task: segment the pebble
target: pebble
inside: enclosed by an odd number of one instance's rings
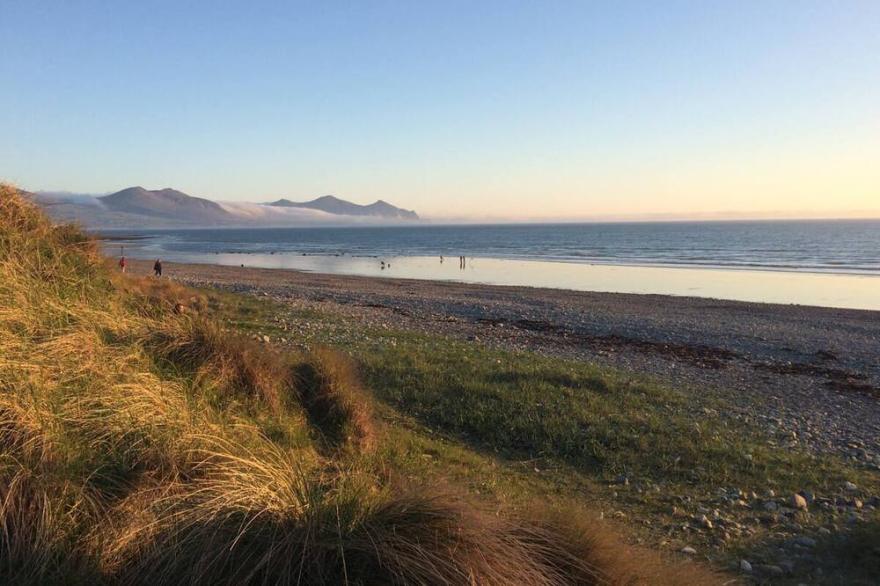
[[[740,570],[746,573],[751,573],[753,570],[751,563],[744,559],[741,559],[739,565]]]
[[[761,571],[766,574],[776,577],[780,577],[784,575],[784,570],[780,566],[776,565],[765,565],[761,567]]]
[[[695,549],[693,547],[689,546],[684,546],[680,551],[685,554],[690,555],[694,555],[697,553]]]
[[[807,536],[799,536],[795,538],[795,543],[802,546],[811,548],[816,546],[817,543],[815,539]]]

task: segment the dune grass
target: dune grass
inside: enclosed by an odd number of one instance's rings
[[[336,352],[284,353],[217,325],[207,296],[163,282],[125,277],[107,271],[93,244],[74,228],[53,226],[10,186],[0,186],[0,581],[19,584],[669,584],[715,583],[716,575],[696,565],[670,565],[653,554],[627,546],[609,530],[564,512],[508,510],[491,501],[475,501],[451,484],[443,488],[406,478],[385,455],[392,435],[379,424],[372,399],[349,360]]]

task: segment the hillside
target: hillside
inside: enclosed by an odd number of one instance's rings
[[[194,197],[173,189],[167,188],[159,190],[147,190],[139,186],[125,189],[109,195],[97,198],[109,211],[207,224],[214,222],[227,222],[233,219],[232,215],[215,202],[202,198]]]
[[[333,350],[292,351],[240,334],[248,328],[213,317],[250,314],[239,298],[207,291],[189,290],[164,280],[125,277],[109,271],[92,243],[75,229],[54,226],[11,188],[0,187],[0,454],[0,582],[22,584],[672,584],[715,583],[715,576],[693,565],[666,565],[652,553],[625,545],[587,510],[574,505],[509,504],[471,494],[450,475],[447,482],[421,482],[412,461],[399,455],[400,438],[411,432],[360,381],[352,358]]]
[[[419,216],[414,211],[402,209],[380,200],[368,205],[361,205],[342,200],[334,196],[328,195],[306,202],[293,202],[286,199],[282,199],[266,204],[270,206],[288,208],[301,208],[318,210],[337,215],[362,216],[378,217],[390,219],[418,220]]]

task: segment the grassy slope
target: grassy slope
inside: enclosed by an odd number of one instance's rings
[[[580,507],[535,507],[525,482],[515,481],[517,498],[505,499],[502,485],[517,474],[495,471],[497,461],[464,444],[435,438],[422,421],[393,408],[407,382],[382,373],[389,354],[366,366],[368,385],[386,385],[375,400],[357,378],[349,360],[336,352],[289,353],[253,342],[217,325],[210,316],[245,309],[246,302],[201,294],[164,282],[123,278],[106,270],[91,244],[75,230],[53,227],[11,188],[0,186],[0,581],[12,583],[161,584],[338,584],[533,584],[714,583],[717,578],[694,565],[667,565],[649,552],[627,547]],[[539,441],[553,451],[560,445],[552,432],[529,435],[524,421],[518,424],[526,442]],[[455,486],[494,483],[488,498],[475,500]],[[432,449],[450,470],[423,463]],[[578,448],[569,445],[566,457],[579,458]],[[447,477],[446,489],[437,490],[439,476]],[[403,370],[422,371],[418,364],[403,365]]]
[[[795,569],[782,577],[764,573],[776,582],[873,583],[880,568],[880,550],[871,540],[880,526],[877,513],[861,510],[856,516],[850,504],[880,494],[879,475],[830,456],[815,457],[800,450],[769,445],[760,431],[724,417],[725,405],[718,397],[670,388],[648,380],[570,360],[487,349],[476,344],[384,328],[361,329],[320,311],[292,309],[266,299],[225,296],[223,315],[231,328],[281,339],[297,331],[293,341],[308,346],[331,344],[353,355],[380,402],[379,411],[394,438],[382,456],[413,478],[454,479],[474,493],[517,507],[536,499],[554,503],[588,502],[591,508],[622,519],[636,540],[676,551],[689,544],[723,568],[745,557],[756,566],[792,561]],[[808,513],[792,511],[787,505],[798,490],[827,497],[832,503],[814,503]],[[798,536],[819,541],[815,549],[791,544]],[[857,496],[841,490],[847,480],[860,487]],[[768,500],[778,505],[778,511],[766,511]],[[739,489],[744,497],[734,499],[732,489]],[[713,527],[700,522],[704,513]],[[306,320],[308,328],[295,327]]]

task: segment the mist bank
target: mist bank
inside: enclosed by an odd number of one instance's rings
[[[137,186],[106,195],[82,194],[63,192],[48,192],[24,193],[38,203],[55,221],[74,222],[92,230],[109,229],[137,229],[203,227],[280,227],[382,225],[419,222],[419,216],[413,211],[400,208],[381,200],[367,205],[356,204],[333,196],[323,196],[307,202],[294,202],[286,199],[265,203],[239,202],[219,202],[192,196],[171,188],[150,190]]]

